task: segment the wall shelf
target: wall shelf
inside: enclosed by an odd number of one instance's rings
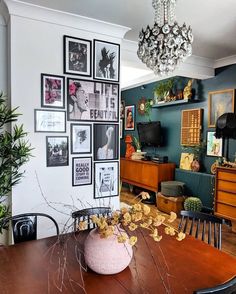
[[[192,103],[200,102],[200,100],[196,99],[183,99],[179,100],[167,102],[156,104],[155,104],[151,107],[156,108],[169,106],[181,104]]]

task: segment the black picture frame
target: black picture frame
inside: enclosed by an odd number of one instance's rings
[[[94,138],[93,142],[94,148],[94,161],[109,160],[114,160],[118,159],[119,134],[119,125],[115,124],[94,124],[94,131],[93,129]]]
[[[70,121],[83,121],[106,122],[118,122],[119,118],[119,84],[104,82],[71,78],[67,78],[67,119]]]
[[[120,119],[120,123],[119,127],[120,128],[119,131],[120,129],[119,134],[120,139],[123,139],[123,119]]]
[[[92,41],[90,40],[78,38],[71,36],[65,35],[63,36],[64,52],[64,74],[77,75],[91,77],[92,73]]]
[[[71,127],[71,154],[82,154],[91,153],[92,151],[92,125],[90,124],[73,124],[72,122]]]
[[[74,157],[72,160],[72,186],[80,186],[91,185],[92,183],[92,157]]]
[[[64,109],[65,107],[65,77],[63,76],[41,73],[41,107],[49,108],[53,108]]]
[[[105,198],[110,197],[114,197],[119,195],[119,165],[117,161],[108,161],[104,162],[95,162],[94,165],[94,199]]]
[[[69,155],[68,140],[69,142],[68,136],[46,136],[46,166],[49,167],[68,166],[69,164]]]
[[[65,133],[66,131],[66,111],[58,110],[53,110],[35,109],[34,112],[34,121],[35,125],[34,126],[35,132],[61,133]]]
[[[93,58],[93,75],[94,79],[99,80],[105,80],[115,82],[119,82],[120,70],[120,45],[115,43],[95,39],[94,41]]]

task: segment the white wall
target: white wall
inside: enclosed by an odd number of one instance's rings
[[[34,148],[32,157],[25,167],[25,177],[19,185],[13,188],[12,195],[12,214],[34,211],[35,212],[44,212],[49,214],[55,218],[59,224],[63,225],[71,213],[71,209],[59,204],[51,204],[61,211],[68,214],[67,216],[55,211],[46,204],[42,196],[37,180],[38,179],[44,195],[48,201],[73,205],[73,201],[77,209],[81,208],[81,203],[87,206],[109,205],[111,200],[111,205],[115,208],[119,208],[119,197],[106,198],[99,201],[93,199],[93,185],[88,186],[72,187],[72,155],[69,156],[69,166],[63,167],[46,167],[46,135],[63,135],[70,136],[70,121],[66,126],[67,132],[58,134],[56,133],[34,133],[34,109],[41,108],[40,83],[40,73],[63,75],[63,35],[67,35],[91,40],[96,39],[106,40],[117,43],[121,42],[125,29],[102,23],[97,23],[91,20],[51,11],[6,0],[10,13],[11,37],[10,41],[11,47],[10,51],[11,63],[11,97],[12,107],[20,106],[20,111],[23,115],[19,119],[19,123],[23,123],[25,129],[28,133],[28,139]],[[47,236],[46,228],[41,234],[41,236]],[[119,36],[118,30],[122,31]]]
[[[7,27],[4,19],[2,15],[0,10],[0,91],[2,91],[6,92],[7,88]]]

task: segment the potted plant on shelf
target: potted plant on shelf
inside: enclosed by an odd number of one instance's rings
[[[18,108],[10,109],[6,104],[7,97],[1,91],[0,96],[0,160],[1,158],[0,165],[0,219],[10,215],[9,203],[8,198],[11,188],[19,183],[24,173],[25,172],[20,169],[22,165],[28,161],[31,154],[32,149],[30,144],[25,139],[27,133],[23,129],[23,125],[18,126],[14,125],[11,131],[11,123],[15,122],[20,114],[16,112]],[[0,236],[2,233],[2,227],[0,227]]]
[[[173,78],[162,82],[160,82],[155,86],[153,92],[154,90],[154,96],[156,103],[162,103],[167,102],[168,95],[169,97],[171,93],[175,82],[175,79]]]

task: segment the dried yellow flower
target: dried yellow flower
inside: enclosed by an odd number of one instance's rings
[[[134,246],[135,245],[137,241],[137,237],[135,236],[131,236],[129,240],[129,244],[132,246]]]
[[[134,223],[130,223],[129,228],[130,231],[132,231],[136,230],[138,226]]]
[[[127,235],[123,233],[121,233],[117,238],[118,242],[121,243],[125,243],[127,239]]]
[[[150,207],[146,205],[143,205],[143,211],[144,215],[148,215],[150,212]]]
[[[96,224],[101,221],[100,220],[96,215],[95,215],[93,215],[90,217],[93,223]]]
[[[169,223],[172,223],[175,219],[176,221],[177,216],[176,213],[172,212],[170,212],[170,216],[168,220]]]
[[[144,222],[140,224],[140,227],[145,228],[149,228],[150,225],[146,222]]]
[[[162,237],[163,236],[158,235],[158,236],[153,237],[153,240],[157,242],[161,241]]]
[[[165,221],[165,217],[162,215],[156,215],[156,216],[153,220],[153,226],[155,226],[156,227],[161,225]]]
[[[131,222],[131,217],[130,213],[126,212],[128,213],[126,213],[123,215],[124,221],[128,223],[129,222]]]
[[[171,227],[167,226],[166,228],[165,226],[165,233],[168,235],[174,236],[175,234],[175,229]]]
[[[121,214],[123,214],[123,215],[128,212],[129,212],[129,209],[125,207],[122,207],[121,210]]]
[[[179,241],[182,241],[186,236],[186,234],[182,232],[179,232],[177,237],[175,238]]]
[[[134,204],[133,207],[134,211],[141,211],[142,209],[142,208],[141,204],[137,203],[138,204]]]
[[[82,231],[87,229],[87,222],[85,221],[80,221],[77,227],[77,230]]]
[[[137,212],[133,214],[132,215],[132,221],[137,222],[141,220],[142,220],[143,215],[142,212]]]
[[[142,192],[137,196],[141,196],[141,197],[144,201],[146,199],[150,199],[150,197],[149,193],[142,191],[144,192]]]

